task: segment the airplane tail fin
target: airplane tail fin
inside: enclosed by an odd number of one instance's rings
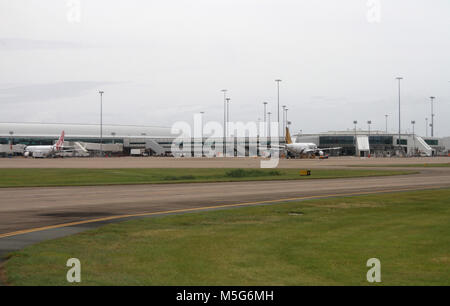
[[[64,137],[65,133],[66,132],[62,131],[61,135],[56,144],[56,149],[59,150],[61,149],[64,143]]]
[[[290,128],[286,127],[286,134],[285,138],[286,144],[292,144],[292,140],[290,134],[289,129]]]

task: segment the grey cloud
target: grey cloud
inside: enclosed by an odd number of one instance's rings
[[[38,40],[31,39],[13,38],[0,38],[0,50],[4,51],[11,50],[24,50],[47,49],[62,49],[83,48],[90,47],[90,45],[82,43],[65,41],[60,41]]]
[[[114,83],[108,82],[91,82],[87,81],[81,82],[71,81],[73,82],[64,82],[28,85],[5,88],[0,90],[0,99],[1,103],[23,103],[37,101],[41,101],[75,97],[81,96],[87,92],[94,90],[106,85]]]
[[[430,117],[429,95],[437,96],[435,107],[437,133],[448,136],[450,129],[450,86],[449,42],[450,22],[448,16],[450,1],[408,0],[382,1],[382,22],[374,24],[366,21],[367,9],[364,1],[309,1],[279,0],[247,1],[231,0],[113,1],[107,0],[81,1],[81,23],[67,22],[68,7],[61,1],[15,1],[0,1],[0,103],[3,107],[0,120],[41,121],[98,122],[98,89],[105,89],[104,117],[110,123],[168,125],[175,121],[190,121],[194,112],[205,111],[206,120],[223,121],[223,94],[220,90],[227,87],[231,99],[230,114],[232,120],[249,121],[263,116],[263,101],[269,101],[269,110],[276,114],[277,93],[274,78],[283,78],[280,104],[288,106],[292,129],[313,132],[337,129],[353,128],[353,119],[363,123],[369,119],[383,129],[386,114],[390,114],[389,127],[398,125],[398,97],[396,76],[403,76],[402,91],[402,129],[406,128],[411,120],[417,120],[416,132],[425,134],[425,117]],[[114,81],[121,85],[90,81]],[[88,82],[61,82],[69,80]]]

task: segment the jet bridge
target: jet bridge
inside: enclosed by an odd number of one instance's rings
[[[164,148],[160,145],[154,140],[150,139],[146,139],[145,141],[145,145],[146,149],[150,149],[156,153],[154,154],[160,155],[164,155],[165,153],[165,152]]]
[[[74,149],[77,155],[82,156],[89,156],[89,151],[79,142],[74,142]]]
[[[427,156],[429,156],[429,157],[433,155],[433,149],[427,144],[423,138],[417,135],[414,135],[414,139],[415,147],[417,151],[423,153]]]
[[[370,149],[369,141],[369,137],[365,135],[361,135],[363,136],[357,136],[356,139],[356,149],[357,155],[362,157],[367,156],[369,155]]]

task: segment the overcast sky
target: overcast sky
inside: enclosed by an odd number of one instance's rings
[[[343,0],[166,0],[162,1],[126,0],[0,0],[0,122],[99,123],[99,90],[104,90],[104,122],[111,124],[131,124],[169,126],[180,120],[191,121],[194,113],[204,111],[207,120],[223,121],[223,87],[229,90],[232,120],[253,121],[263,117],[263,101],[269,101],[269,110],[276,114],[276,78],[281,78],[281,104],[287,106],[294,131],[315,132],[353,128],[352,120],[359,120],[359,127],[367,128],[366,120],[373,120],[372,129],[384,130],[385,114],[389,114],[389,130],[398,130],[398,105],[396,76],[402,76],[402,128],[411,130],[411,120],[416,120],[416,131],[425,135],[425,117],[430,117],[429,95],[436,96],[436,136],[450,136],[450,0]],[[377,15],[378,1],[382,7]]]

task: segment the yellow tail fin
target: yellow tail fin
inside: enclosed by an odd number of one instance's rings
[[[289,129],[290,128],[286,127],[286,134],[285,138],[286,144],[292,144],[292,140],[290,134]]]

